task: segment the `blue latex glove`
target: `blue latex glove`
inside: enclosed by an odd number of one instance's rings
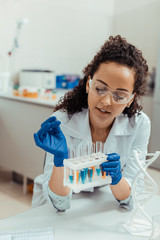
[[[68,153],[66,140],[64,135],[59,126],[62,123],[59,121],[57,121],[56,117],[53,116],[48,119],[43,123],[42,124],[40,130],[36,133],[34,135],[35,144],[44,150],[54,155],[54,163],[56,167],[62,167],[63,165],[63,161],[64,159],[68,159]]]
[[[101,164],[102,170],[102,171],[106,172],[106,175],[110,175],[112,177],[112,181],[111,185],[115,185],[120,181],[122,177],[121,168],[120,157],[119,155],[115,153],[110,153],[112,154],[107,154],[107,158],[108,162],[105,162]]]

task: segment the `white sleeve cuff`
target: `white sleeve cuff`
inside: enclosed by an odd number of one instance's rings
[[[51,190],[48,185],[48,193],[50,200],[50,201],[55,208],[59,211],[64,211],[68,209],[70,209],[72,196],[72,191],[66,196],[62,196],[58,195],[51,191]]]
[[[131,211],[133,208],[133,200],[131,194],[129,197],[124,200],[120,200],[116,199],[119,203],[119,207],[126,208],[126,209]]]

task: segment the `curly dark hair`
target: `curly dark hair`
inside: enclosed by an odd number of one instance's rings
[[[146,64],[146,60],[142,57],[142,52],[134,46],[127,42],[125,38],[123,38],[119,35],[115,36],[116,37],[110,36],[109,38],[100,49],[98,53],[94,56],[93,60],[83,69],[84,77],[79,81],[79,85],[72,90],[68,92],[62,97],[60,99],[58,103],[54,108],[54,112],[58,110],[65,111],[72,115],[75,113],[82,111],[83,108],[88,108],[88,96],[86,92],[86,83],[89,76],[92,78],[94,74],[98,69],[101,63],[114,62],[127,67],[134,70],[135,74],[135,80],[133,93],[136,93],[134,99],[129,108],[126,107],[123,112],[123,114],[127,114],[129,118],[133,116],[136,113],[140,114],[140,112],[142,109],[141,100],[141,96],[145,95],[146,87],[146,80],[148,72],[148,65]]]

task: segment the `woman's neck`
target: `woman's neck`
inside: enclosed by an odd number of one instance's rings
[[[110,131],[113,124],[112,122],[108,127],[105,128],[93,127],[92,124],[90,124],[91,128],[92,141],[95,143],[96,141],[100,141],[104,143],[106,140],[108,136]]]

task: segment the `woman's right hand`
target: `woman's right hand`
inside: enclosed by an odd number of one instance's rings
[[[62,167],[63,165],[63,161],[64,159],[68,159],[68,153],[66,139],[59,125],[61,124],[61,122],[57,120],[55,116],[48,118],[44,123],[42,123],[40,130],[36,133],[34,135],[35,144],[44,150],[54,155],[54,163],[56,167]]]

